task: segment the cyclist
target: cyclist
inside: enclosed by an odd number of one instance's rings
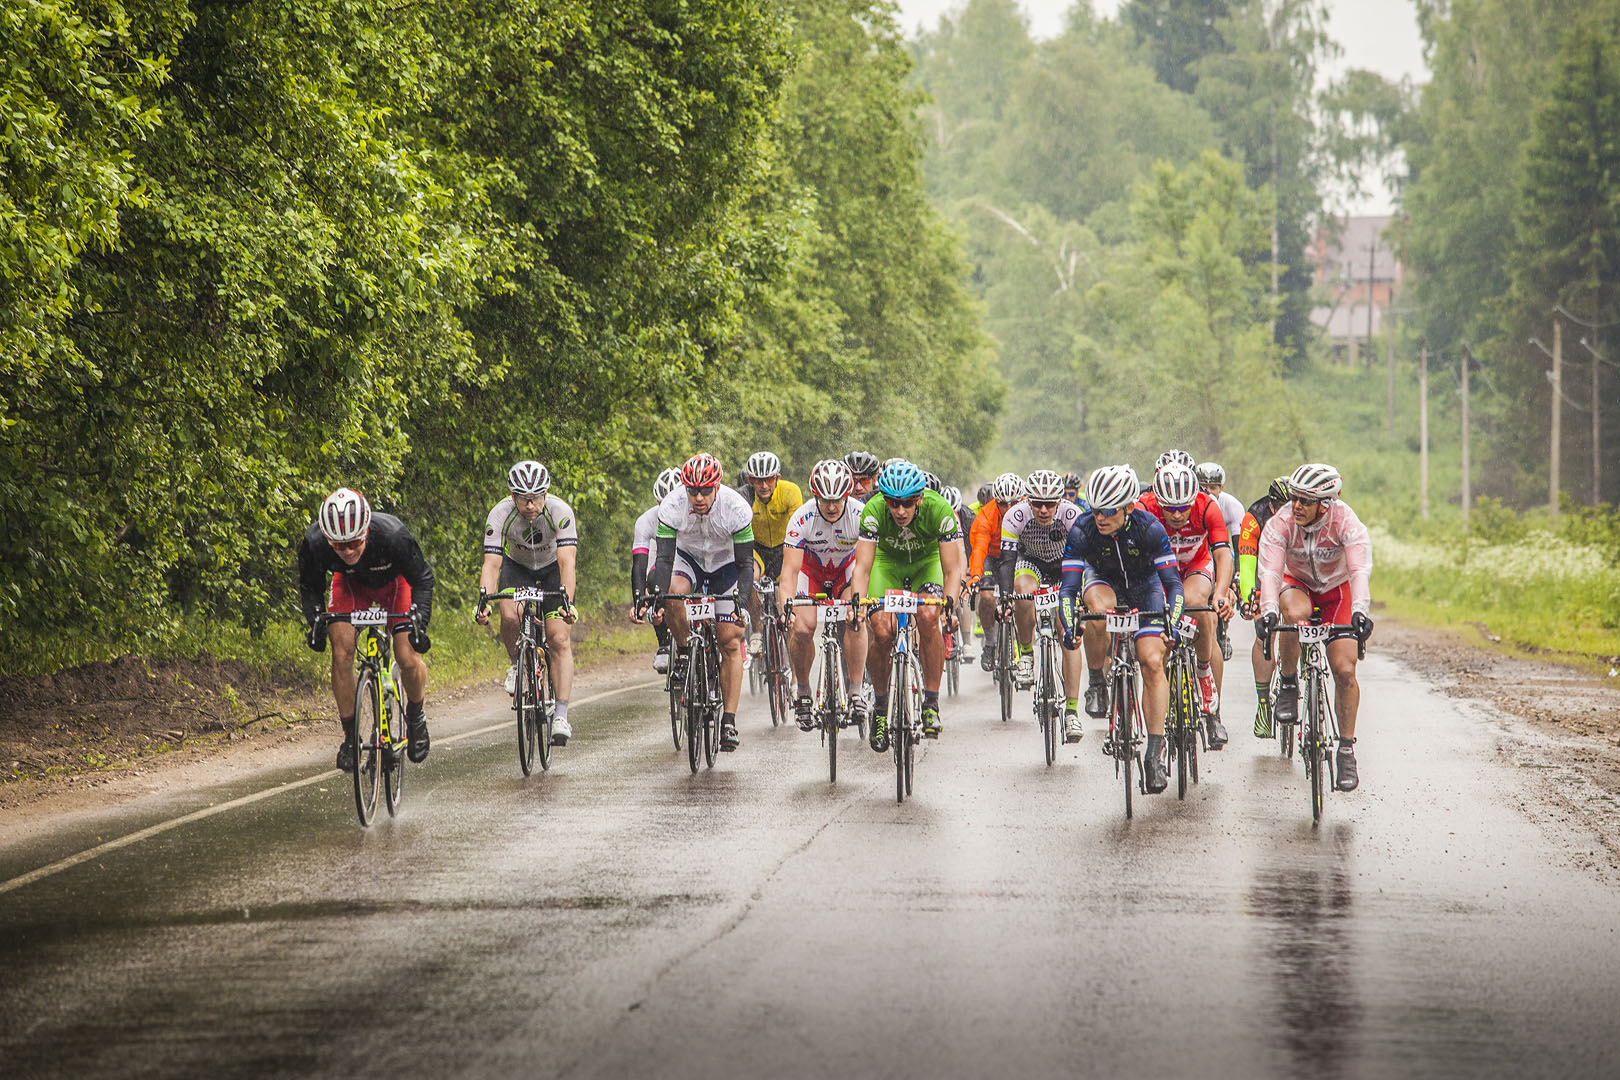
[[[1154,515],[1134,505],[1141,484],[1129,465],[1113,465],[1094,470],[1086,485],[1086,499],[1092,510],[1069,530],[1062,558],[1062,585],[1059,611],[1064,630],[1065,647],[1073,647],[1076,636],[1084,636],[1089,676],[1085,710],[1095,718],[1108,715],[1109,697],[1103,670],[1109,654],[1106,626],[1102,621],[1085,622],[1083,634],[1076,634],[1075,600],[1078,595],[1088,612],[1106,612],[1122,601],[1142,614],[1134,643],[1141,674],[1143,714],[1148,733],[1144,767],[1144,788],[1150,793],[1161,793],[1168,784],[1164,758],[1164,727],[1169,694],[1165,673],[1165,634],[1173,635],[1183,607],[1182,583],[1168,533]]]
[[[687,460],[681,468],[681,483],[660,503],[651,589],[671,598],[698,592],[716,596],[716,641],[721,653],[720,678],[723,702],[721,750],[731,752],[740,746],[734,717],[740,695],[742,663],[742,630],[736,600],[751,589],[754,569],[753,553],[752,510],[740,492],[723,485],[723,469],[718,459],[707,453],[697,453]],[[677,647],[676,664],[683,665],[690,632],[684,605],[676,603],[665,607],[665,618]]]
[[[1039,585],[1061,585],[1063,551],[1071,528],[1083,515],[1079,504],[1063,500],[1063,477],[1054,471],[1045,469],[1032,472],[1024,483],[1025,498],[1011,507],[1001,518],[1001,559],[997,574],[1002,596],[1002,618],[1012,612],[1017,636],[1017,682],[1022,689],[1032,687],[1034,674],[1032,644],[1036,619],[1033,594]],[[1081,660],[1077,643],[1069,639],[1064,648],[1061,667],[1065,696],[1065,742],[1076,742],[1084,735],[1078,713]]]
[[[1063,500],[1079,505],[1083,503],[1081,492],[1083,480],[1077,473],[1069,472],[1063,476]]]
[[[846,454],[844,460],[852,475],[854,482],[850,495],[863,503],[872,497],[881,465],[875,455],[863,450],[855,450]]]
[[[1333,631],[1325,648],[1335,684],[1339,739],[1336,757],[1337,789],[1353,791],[1360,782],[1354,749],[1359,694],[1356,639],[1364,643],[1373,631],[1370,609],[1371,546],[1368,532],[1352,509],[1340,500],[1342,477],[1327,464],[1309,463],[1299,466],[1289,478],[1290,503],[1275,512],[1260,535],[1258,566],[1261,615],[1256,624],[1257,635],[1268,637],[1285,618],[1289,623],[1307,622],[1318,608],[1325,623],[1351,625],[1352,631]],[[1282,672],[1275,717],[1282,722],[1297,721],[1299,644],[1295,635],[1282,635],[1277,650]]]
[[[1236,543],[1239,581],[1240,613],[1247,619],[1254,619],[1258,613],[1257,596],[1258,543],[1261,533],[1271,516],[1289,501],[1288,476],[1280,476],[1272,481],[1266,494],[1250,506],[1244,516]],[[1257,738],[1269,739],[1274,735],[1269,696],[1269,685],[1276,661],[1266,659],[1258,633],[1251,649],[1251,659],[1257,694],[1257,709],[1253,730]]]
[[[960,489],[953,486],[945,486],[941,492],[956,514],[961,531],[961,541],[963,560],[966,567],[971,555],[969,546],[972,526],[978,511],[964,503]],[[972,609],[964,591],[954,609],[958,631],[953,637],[952,649],[959,660],[963,657],[965,646],[971,641],[968,629],[972,624]]]
[[[577,618],[571,603],[576,590],[577,520],[571,506],[549,492],[550,471],[536,460],[523,460],[508,470],[509,495],[495,505],[487,517],[483,540],[484,557],[479,586],[484,594],[523,586],[563,592],[563,598],[548,605],[543,616],[556,697],[552,744],[565,747],[571,735],[568,709],[573,677],[573,659],[570,628]],[[511,661],[504,684],[508,695],[515,693],[520,612],[515,600],[500,600],[500,636]],[[490,615],[482,602],[474,615],[479,625],[487,625]]]
[[[781,465],[777,455],[762,450],[749,457],[743,471],[742,494],[752,503],[753,555],[760,581],[773,583],[780,577],[786,531],[789,523],[804,503],[803,494],[796,484],[781,480]],[[754,630],[749,642],[749,654],[757,656],[762,646],[760,626],[760,599],[757,593],[751,592],[743,596]]]
[[[653,664],[655,672],[664,674],[668,672],[671,647],[670,633],[664,624],[662,609],[654,609],[648,618],[644,618],[636,602],[646,591],[648,568],[655,542],[659,507],[662,501],[680,482],[680,471],[674,468],[665,468],[653,485],[654,504],[637,519],[633,532],[631,581],[632,589],[632,622],[652,622],[658,645]]]
[[[1140,498],[1140,505],[1163,523],[1177,558],[1187,604],[1195,606],[1214,604],[1216,611],[1195,614],[1198,630],[1195,640],[1198,681],[1205,719],[1209,749],[1222,750],[1228,735],[1219,717],[1220,683],[1224,666],[1214,643],[1217,617],[1229,618],[1234,609],[1230,589],[1234,568],[1229,536],[1215,500],[1199,490],[1193,468],[1173,461],[1157,469],[1153,490]]]
[[[1226,523],[1229,537],[1235,546],[1246,510],[1238,498],[1225,490],[1226,478],[1224,468],[1218,462],[1208,461],[1195,466],[1195,470],[1201,489],[1217,502],[1223,518]],[[1228,637],[1228,618],[1220,618],[1217,623],[1217,640],[1220,645],[1223,661],[1229,661],[1234,653]],[[1234,602],[1239,599],[1234,592]]]
[[[954,595],[961,584],[963,571],[958,521],[943,497],[928,490],[920,468],[903,460],[885,467],[876,486],[880,497],[869,500],[864,507],[853,575],[855,595],[881,599],[887,590],[909,588],[920,595],[938,597]],[[944,641],[941,633],[942,607],[921,607],[916,615],[923,682],[923,700],[919,717],[925,737],[937,738],[941,730],[938,696],[944,661]],[[884,752],[888,748],[887,711],[892,646],[897,629],[894,615],[877,610],[871,617],[873,638],[867,664],[875,691],[870,744],[875,751]]]
[[[436,579],[415,538],[397,516],[373,512],[367,498],[352,489],[339,488],[324,499],[317,520],[306,531],[297,555],[301,610],[308,629],[307,642],[312,651],[324,651],[328,635],[332,645],[332,688],[345,738],[336,758],[336,768],[351,773],[356,765],[350,743],[355,729],[354,705],[356,685],[353,663],[357,632],[348,622],[321,623],[317,618],[322,612],[347,613],[376,606],[387,610],[395,657],[402,673],[407,700],[405,717],[411,762],[420,762],[429,754],[430,740],[424,710],[427,670],[423,656],[432,647],[427,631]]]
[[[1186,465],[1189,469],[1194,467],[1196,461],[1189,452],[1179,449],[1172,449],[1164,451],[1156,460],[1154,467],[1154,475],[1167,464],[1172,463]],[[1151,480],[1140,483],[1140,495],[1147,495],[1152,489],[1152,483]]]
[[[993,495],[993,483],[985,482],[978,487],[974,500],[967,505],[971,513],[976,516]]]
[[[999,475],[992,485],[992,495],[983,505],[975,518],[970,536],[969,580],[978,586],[977,614],[980,627],[985,630],[986,638],[980,657],[981,669],[990,672],[994,666],[994,652],[989,637],[989,631],[999,620],[994,591],[1000,563],[1001,522],[1006,510],[1023,498],[1024,480],[1019,474],[1009,472]]]
[[[803,505],[788,526],[780,582],[780,595],[802,597],[820,593],[846,601],[853,595],[852,572],[864,504],[850,495],[854,481],[844,461],[831,459],[818,462],[809,476],[812,499]],[[811,668],[815,658],[816,606],[807,604],[795,610],[789,623],[788,652],[794,676],[796,695],[794,705],[799,726],[805,731],[814,730],[813,701],[809,686]],[[860,721],[865,708],[858,675],[865,670],[866,636],[863,628],[850,620],[845,626],[846,671],[855,674],[847,703],[852,717]]]

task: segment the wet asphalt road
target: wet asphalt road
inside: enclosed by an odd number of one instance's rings
[[[1495,753],[1513,725],[1435,694],[1387,657],[1373,654],[1363,668],[1362,791],[1330,797],[1323,826],[1311,828],[1301,769],[1246,733],[1254,694],[1236,667],[1225,710],[1235,738],[1186,798],[1139,796],[1131,823],[1096,725],[1049,770],[1023,694],[1013,723],[1000,723],[985,675],[965,672],[963,697],[947,702],[945,738],[922,749],[913,801],[895,805],[891,762],[845,739],[838,785],[828,785],[818,736],[768,728],[761,699],[744,700],[743,749],[693,777],[670,743],[661,693],[641,689],[578,708],[575,739],[545,775],[522,780],[505,730],[450,743],[441,723],[430,762],[411,770],[403,817],[357,829],[346,787],[331,778],[182,826],[0,894],[0,1076],[945,1077],[1024,1076],[1617,1077],[1620,1066],[1620,889],[1576,868],[1577,836],[1555,836],[1526,817],[1538,772]],[[0,883],[114,834],[315,771],[303,769],[22,845],[0,841]],[[496,705],[463,729],[501,719]]]

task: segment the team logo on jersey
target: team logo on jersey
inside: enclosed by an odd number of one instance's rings
[[[571,518],[565,516],[558,524],[559,529],[568,527],[571,523]]]
[[[486,537],[491,537],[495,534],[495,530],[494,526],[488,526],[486,529]]]

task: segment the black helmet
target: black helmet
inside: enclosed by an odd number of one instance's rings
[[[1267,493],[1267,500],[1271,503],[1280,505],[1289,501],[1291,497],[1289,485],[1290,478],[1286,476],[1279,476],[1270,483]]]

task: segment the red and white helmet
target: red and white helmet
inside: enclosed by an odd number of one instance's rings
[[[359,492],[346,488],[340,488],[325,498],[320,511],[319,520],[322,531],[328,541],[335,543],[351,542],[367,535],[372,514],[368,500]]]
[[[723,478],[723,467],[717,458],[707,452],[700,452],[690,457],[683,465],[681,471],[681,483],[688,487],[707,487],[719,485]]]
[[[836,459],[827,459],[816,463],[810,475],[810,485],[813,495],[821,499],[832,500],[840,499],[848,495],[853,486],[853,476],[847,464],[843,461]]]
[[[1161,507],[1184,507],[1194,503],[1199,489],[1197,477],[1193,468],[1178,462],[1169,462],[1158,468],[1153,483],[1153,488]]]

